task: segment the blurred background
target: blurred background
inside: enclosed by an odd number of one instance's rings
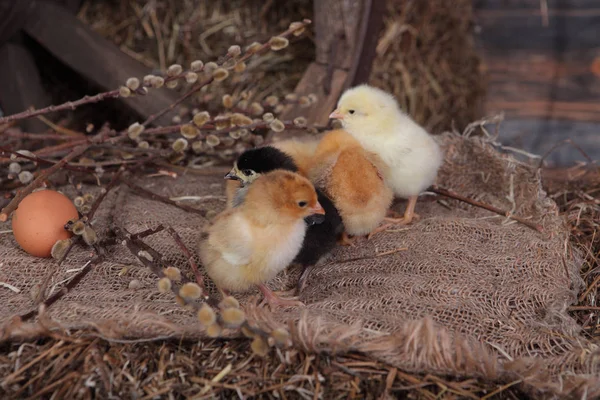
[[[233,44],[243,45],[264,40],[288,28],[290,22],[307,18],[314,20],[309,34],[295,39],[286,51],[273,53],[248,64],[248,73],[236,75],[217,89],[202,92],[158,122],[165,125],[198,109],[208,108],[214,98],[251,89],[260,98],[311,89],[320,91],[323,98],[335,99],[343,87],[365,81],[395,93],[403,109],[434,133],[454,129],[461,131],[474,120],[501,114],[505,117],[499,127],[499,143],[542,155],[564,139],[572,139],[593,159],[599,159],[600,85],[600,10],[593,0],[431,0],[231,0],[156,0],[152,1],[48,0],[0,0],[0,47],[0,110],[5,116],[31,107],[40,108],[117,88],[129,77],[162,71],[175,62],[186,66],[195,59],[216,60]],[[177,92],[163,90],[133,101],[107,101],[20,122],[25,132],[43,132],[59,125],[79,132],[107,121],[118,130],[176,100]],[[548,164],[564,167],[586,159],[574,146],[562,146],[547,157]],[[324,117],[317,113],[309,117],[318,122]]]

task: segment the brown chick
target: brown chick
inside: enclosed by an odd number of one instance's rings
[[[343,130],[334,130],[327,133],[321,140],[316,150],[308,174],[310,180],[331,198],[342,219],[345,229],[341,244],[347,245],[352,243],[348,236],[367,235],[376,228],[384,219],[393,199],[393,193],[386,185],[383,179],[385,165],[378,156],[363,149],[358,141],[349,134]]]
[[[270,305],[302,305],[299,301],[281,298],[271,291],[265,284],[288,266],[300,251],[307,228],[303,218],[316,214],[324,214],[324,210],[318,201],[314,186],[305,178],[293,172],[281,170],[274,170],[259,177],[249,187],[242,204],[236,207],[227,209],[215,217],[202,233],[199,245],[200,258],[208,274],[222,292],[233,291],[243,291],[257,285]]]

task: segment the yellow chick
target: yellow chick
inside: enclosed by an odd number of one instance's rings
[[[344,129],[359,141],[365,149],[378,155],[387,166],[384,171],[385,180],[396,196],[409,200],[403,217],[398,219],[385,218],[386,220],[400,224],[409,224],[413,220],[416,202],[419,194],[433,184],[443,160],[443,155],[439,146],[430,134],[400,109],[396,99],[390,94],[380,89],[366,85],[361,85],[346,90],[339,99],[337,107],[329,117],[340,120]]]
[[[353,243],[348,236],[366,235],[373,231],[384,219],[393,199],[393,193],[385,184],[383,177],[385,165],[376,154],[365,151],[357,140],[343,130],[334,130],[325,134],[316,149],[308,174],[309,179],[314,183],[316,187],[324,191],[333,202],[341,217],[345,229],[341,243],[345,245]]]
[[[281,170],[275,170],[259,176],[249,187],[242,204],[236,207],[228,209],[217,215],[201,234],[199,249],[200,258],[208,274],[222,292],[235,291],[243,291],[257,285],[270,305],[303,305],[299,301],[281,298],[269,289],[265,284],[288,266],[300,251],[307,228],[304,218],[317,214],[323,215],[325,211],[318,201],[314,186],[305,178],[293,172]]]

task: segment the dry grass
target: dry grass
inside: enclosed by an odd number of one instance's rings
[[[582,251],[584,260],[581,272],[587,288],[580,294],[577,305],[570,308],[573,315],[583,327],[584,333],[597,343],[600,343],[600,309],[598,301],[600,294],[600,169],[594,165],[579,165],[568,169],[546,170],[543,175],[546,188],[551,196],[558,204],[571,230],[571,244]]]
[[[408,0],[410,1],[388,1],[384,31],[377,47],[377,57],[370,79],[372,84],[393,92],[403,108],[419,122],[435,133],[447,130],[453,127],[461,131],[471,122],[481,117],[484,91],[483,77],[479,69],[479,58],[472,37],[473,14],[472,1],[462,0],[449,2],[440,0],[432,1]]]
[[[334,358],[295,351],[273,352],[265,360],[251,354],[248,341],[240,340],[221,341],[208,340],[195,343],[171,341],[148,343],[111,343],[79,333],[73,336],[61,334],[34,344],[15,344],[7,346],[0,356],[0,374],[3,378],[0,393],[4,399],[53,397],[52,398],[129,398],[147,399],[156,398],[270,398],[289,399],[380,399],[388,395],[415,399],[458,398],[479,398],[493,392],[498,387],[471,379],[462,381],[448,380],[438,377],[407,374],[358,354],[351,354]],[[506,388],[498,398],[525,398],[513,388]]]

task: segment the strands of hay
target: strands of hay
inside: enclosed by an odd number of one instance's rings
[[[129,0],[121,2],[100,2],[88,0],[83,5],[78,17],[97,32],[119,46],[122,51],[141,62],[149,68],[164,70],[171,64],[187,65],[197,59],[209,61],[220,55],[225,54],[230,46],[236,44],[242,46],[252,42],[263,42],[279,32],[286,29],[295,18],[312,18],[312,2],[304,0],[278,2],[253,0],[217,1],[204,2],[155,0],[151,2],[140,0]],[[245,74],[240,74],[223,85],[222,91],[211,90],[209,94],[204,92],[194,100],[200,104],[213,98],[219,98],[226,93],[238,93],[249,88],[261,94],[254,100],[261,100],[270,95],[280,95],[292,92],[307,66],[314,59],[314,45],[309,37],[292,38],[285,55],[274,53],[258,61],[249,63]]]
[[[499,387],[472,379],[462,380],[449,380],[430,375],[426,376],[408,374],[357,354],[331,358],[326,355],[311,355],[295,350],[272,352],[267,360],[253,356],[248,341],[232,340],[226,341],[208,340],[193,344],[174,341],[163,342],[111,343],[92,337],[54,333],[54,338],[33,344],[15,344],[0,355],[0,374],[3,378],[0,393],[4,399],[53,397],[58,398],[135,398],[143,399],[162,398],[213,398],[346,399],[404,397],[426,399],[447,398],[469,398],[476,399],[496,393],[500,393],[495,399],[524,398],[513,387]]]
[[[435,133],[448,129],[453,126],[461,130],[470,122],[481,117],[480,105],[484,94],[482,74],[479,70],[479,59],[472,39],[472,26],[473,6],[471,1],[463,0],[450,2],[444,1],[427,1],[410,0],[406,1],[388,1],[383,33],[377,47],[377,57],[373,65],[370,83],[393,92],[398,99],[402,108],[419,122]]]
[[[585,334],[589,336],[596,343],[600,344],[600,232],[600,171],[597,166],[583,165],[578,165],[568,169],[559,169],[545,170],[543,175],[544,183],[552,198],[557,202],[571,229],[571,243],[582,250],[584,257],[584,262],[581,272],[587,287],[579,296],[577,305],[571,307],[570,310],[581,325]]]

